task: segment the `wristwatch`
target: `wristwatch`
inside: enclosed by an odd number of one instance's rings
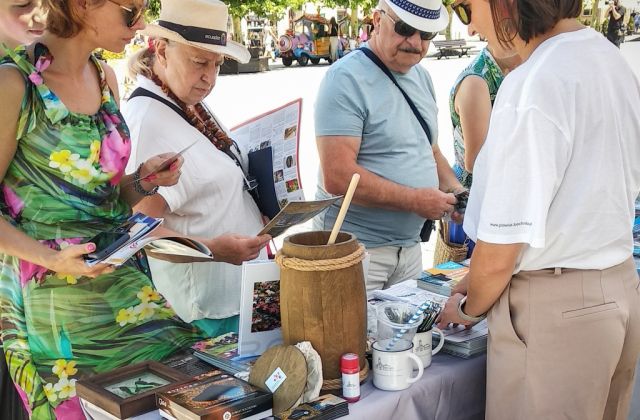
[[[465,302],[466,304],[467,296],[465,296],[459,301],[457,309],[458,316],[462,319],[467,322],[473,323],[477,323],[483,320],[486,316],[486,314],[485,314],[478,316],[471,316],[465,313],[463,309]]]

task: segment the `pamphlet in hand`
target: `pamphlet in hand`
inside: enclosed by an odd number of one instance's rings
[[[166,170],[170,168],[170,166],[176,162],[180,156],[184,154],[184,153],[198,142],[198,139],[178,152],[177,153],[173,153],[170,157],[165,160],[153,170],[148,174],[144,175],[144,179],[148,179],[150,177]]]
[[[241,124],[231,130],[232,136],[243,151],[247,153],[248,161],[248,174],[257,181],[256,193],[254,197],[261,213],[272,219],[288,202],[304,200],[304,196],[299,173],[298,156],[302,99],[298,99],[275,109],[274,109]]]
[[[257,235],[269,234],[274,238],[284,233],[289,228],[295,225],[303,223],[309,220],[325,210],[335,202],[344,196],[337,196],[325,200],[309,201],[289,201],[286,205]]]
[[[102,232],[87,241],[96,244],[96,250],[85,257],[86,265],[93,266],[99,263],[109,264],[118,266],[124,263],[141,249],[146,248],[149,255],[155,258],[176,262],[213,261],[213,256],[210,250],[203,243],[191,238],[178,236],[173,232],[160,226],[163,219],[150,217],[138,212],[133,215],[121,225],[109,231]]]

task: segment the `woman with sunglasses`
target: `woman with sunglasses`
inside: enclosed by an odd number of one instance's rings
[[[487,134],[492,107],[501,83],[505,76],[521,62],[520,58],[512,48],[502,46],[496,36],[491,19],[483,18],[490,6],[487,0],[461,0],[451,7],[463,24],[467,25],[469,36],[478,35],[487,41],[487,45],[458,77],[453,86],[450,95],[450,108],[453,132],[455,158],[454,171],[464,187],[471,188],[473,165]],[[472,16],[472,10],[478,11]]]
[[[463,24],[468,26],[469,36],[478,35],[487,41],[487,45],[458,77],[453,86],[450,95],[450,110],[453,127],[453,134],[455,161],[453,169],[458,179],[465,188],[470,189],[472,181],[473,164],[486,138],[492,107],[501,83],[505,76],[522,61],[512,48],[503,46],[497,41],[491,19],[483,19],[482,9],[489,9],[488,0],[461,0],[451,6],[453,10]],[[462,226],[455,227],[455,221],[449,221],[449,232],[461,232],[461,237],[448,238],[454,242],[467,243],[470,257],[474,244],[462,232]],[[477,10],[472,21],[472,9]]]
[[[10,373],[33,419],[83,419],[75,389],[76,380],[144,360],[159,360],[200,339],[199,331],[179,319],[153,287],[145,255],[140,253],[118,268],[101,264],[91,268],[85,264],[83,256],[97,248],[87,239],[125,222],[131,213],[131,206],[160,186],[174,185],[178,180],[181,161],[148,182],[142,178],[167,157],[155,156],[142,164],[137,177],[123,175],[130,151],[129,131],[118,109],[117,85],[114,72],[91,55],[96,47],[120,52],[144,24],[141,18],[145,6],[142,1],[89,0],[84,2],[48,0],[44,4],[48,12],[47,30],[39,42],[24,50],[10,51],[0,67],[0,159],[1,188],[0,253],[2,270],[0,274],[0,329]]]
[[[494,105],[486,141],[475,162],[473,182],[463,228],[476,243],[469,272],[445,306],[440,326],[450,323],[473,324],[488,312],[489,333],[486,419],[626,419],[632,392],[635,368],[640,352],[640,281],[632,258],[634,203],[640,189],[640,84],[618,49],[598,33],[578,23],[582,0],[489,0],[490,8],[473,9],[474,18],[492,19],[498,41],[513,48],[524,62],[504,79]]]

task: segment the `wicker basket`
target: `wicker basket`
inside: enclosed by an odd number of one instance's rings
[[[468,248],[466,244],[462,244],[450,243],[449,240],[448,223],[441,220],[437,222],[439,226],[438,231],[434,256],[433,266],[450,261],[459,262],[464,260],[467,258]]]

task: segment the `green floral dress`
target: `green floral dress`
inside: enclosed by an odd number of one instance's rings
[[[0,319],[1,335],[11,376],[35,419],[83,419],[75,392],[75,382],[84,377],[141,361],[162,359],[179,349],[190,346],[202,338],[199,331],[181,321],[153,287],[145,256],[141,253],[113,272],[94,279],[51,272],[40,266],[0,253]],[[11,52],[2,61],[18,68],[25,78],[26,90],[20,113],[17,132],[18,146],[14,157],[0,186],[0,208],[3,217],[29,236],[54,249],[82,242],[99,232],[123,222],[131,213],[130,207],[119,198],[119,185],[130,151],[129,133],[109,88],[100,62],[92,57],[101,79],[102,104],[95,116],[72,113],[44,83],[41,74],[54,59],[44,45],[38,44],[34,50],[34,65],[30,62],[24,49]]]
[[[499,88],[504,78],[502,71],[495,61],[488,49],[484,48],[480,53],[458,77],[451,90],[449,103],[453,130],[455,162],[453,168],[458,179],[464,187],[470,188],[472,181],[472,174],[468,172],[464,169],[464,162],[465,150],[462,130],[458,113],[455,110],[455,98],[459,85],[467,76],[474,75],[483,78],[487,84],[489,91],[492,106],[495,99]]]

